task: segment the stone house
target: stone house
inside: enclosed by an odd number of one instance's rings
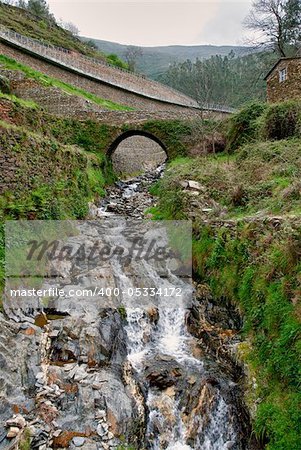
[[[265,79],[267,83],[267,102],[273,103],[291,99],[295,99],[299,98],[301,101],[301,57],[296,57],[294,58],[281,58],[272,68],[266,76]]]

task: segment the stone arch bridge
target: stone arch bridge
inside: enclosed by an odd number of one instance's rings
[[[159,165],[168,159],[172,159],[179,156],[195,156],[199,154],[203,154],[221,151],[225,149],[225,141],[223,135],[218,128],[211,127],[211,123],[207,121],[193,120],[164,120],[162,117],[159,119],[149,117],[142,120],[138,120],[126,121],[123,125],[117,124],[113,126],[109,127],[110,131],[104,150],[107,156],[113,161],[113,165],[117,172],[126,172],[133,173],[141,171],[143,169],[151,169]]]
[[[169,149],[163,141],[153,133],[139,129],[132,129],[122,132],[116,137],[107,150],[107,155],[112,161],[115,173],[134,174],[142,171],[154,169],[166,161],[169,155]]]
[[[47,75],[51,76],[92,93],[102,98],[132,107],[134,110],[113,111],[98,109],[90,111],[79,107],[74,115],[75,104],[71,102],[70,108],[64,103],[66,99],[59,98],[56,106],[54,91],[49,97],[49,106],[41,102],[41,86],[31,86],[29,94],[25,83],[25,95],[22,95],[22,81],[14,80],[13,84],[17,87],[16,95],[24,98],[28,95],[30,100],[36,91],[39,98],[33,98],[50,112],[67,117],[74,117],[85,120],[90,119],[109,126],[110,141],[104,149],[118,169],[134,172],[144,168],[151,168],[168,158],[189,153],[195,154],[206,151],[211,147],[215,147],[216,133],[202,130],[194,124],[197,120],[210,117],[223,118],[233,111],[222,106],[209,105],[200,107],[195,100],[169,87],[140,75],[118,69],[105,62],[86,57],[78,53],[43,43],[35,39],[25,37],[0,25],[0,52]],[[52,111],[55,104],[57,111]]]

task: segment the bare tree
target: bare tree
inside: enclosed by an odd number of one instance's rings
[[[245,20],[246,27],[255,31],[259,40],[259,45],[267,45],[276,48],[281,56],[285,56],[284,26],[284,16],[285,18],[284,4],[284,0],[258,0],[254,2],[251,11]]]
[[[78,36],[79,32],[79,30],[77,26],[71,22],[61,22],[61,24],[60,25],[66,30],[72,33],[72,35],[77,36]]]
[[[251,11],[245,20],[245,26],[249,29],[256,31],[256,42],[260,45],[272,48],[278,52],[280,56],[284,57],[287,56],[288,46],[300,37],[300,28],[301,0],[255,0]]]
[[[143,54],[143,51],[141,47],[132,46],[128,46],[126,49],[124,56],[128,65],[130,71],[134,72],[136,71],[137,61]]]

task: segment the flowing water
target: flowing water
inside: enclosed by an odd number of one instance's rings
[[[232,382],[224,378],[213,387],[204,381],[200,383],[199,380],[206,380],[212,372],[208,370],[208,357],[205,362],[202,357],[193,355],[195,339],[188,331],[186,326],[188,310],[185,304],[173,308],[159,302],[158,307],[152,310],[152,314],[145,308],[133,305],[125,299],[127,322],[126,330],[127,336],[128,359],[140,380],[145,383],[146,373],[155,379],[163,366],[163,379],[167,372],[180,371],[179,377],[163,386],[158,383],[149,383],[147,391],[147,436],[148,448],[154,450],[210,450],[243,449],[235,424],[235,414],[233,405],[229,405],[226,393]],[[101,205],[99,216],[130,214],[135,217],[141,217],[141,210],[150,204],[149,196],[145,194],[150,184],[163,173],[163,166],[154,174],[146,174],[126,182],[121,182],[113,192],[113,200],[111,196]],[[140,275],[146,285],[161,287],[173,286],[174,282],[180,283],[189,296],[191,292],[191,286],[189,282],[170,277],[164,280],[144,261],[140,268]],[[120,267],[114,266],[115,278],[122,289],[131,287],[133,282],[131,277],[121,272]]]

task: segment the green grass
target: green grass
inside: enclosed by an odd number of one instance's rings
[[[95,95],[80,88],[76,87],[44,74],[3,55],[0,55],[0,64],[3,64],[5,68],[12,70],[18,70],[23,72],[27,77],[35,80],[45,86],[49,86],[56,87],[62,90],[67,93],[81,97],[107,109],[111,110],[128,111],[134,109],[108,100],[103,99]]]
[[[12,101],[13,103],[22,107],[33,109],[37,109],[38,107],[38,105],[34,102],[30,100],[25,100],[15,96],[16,95],[4,94],[0,92],[0,99],[6,99]]]
[[[191,209],[191,202],[200,201],[200,207],[195,211],[198,217],[202,217],[202,204],[205,208],[207,203],[220,206],[212,214],[216,216],[222,213],[222,218],[239,218],[258,214],[273,215],[291,215],[299,213],[301,206],[301,139],[297,138],[276,141],[256,142],[242,146],[231,155],[225,153],[204,156],[197,158],[177,158],[169,163],[164,178],[155,188],[154,194],[159,195],[159,208],[167,217],[182,218],[187,216]],[[202,187],[202,192],[197,196],[190,197],[190,192],[182,189],[181,182],[187,180],[196,180]]]
[[[300,361],[301,347],[300,304],[296,303],[300,290],[301,252],[300,227],[293,231],[288,224],[282,233],[274,234],[264,225],[244,224],[239,226],[233,236],[225,227],[218,230],[204,226],[199,229],[193,246],[194,254],[194,268],[197,278],[203,283],[208,283],[215,299],[222,301],[225,297],[239,307],[244,317],[244,334],[252,339],[252,348],[246,360],[253,368],[258,386],[259,403],[254,426],[258,438],[271,450],[286,449],[297,450],[300,440],[301,408],[301,397],[299,389],[301,385]]]
[[[89,182],[90,189],[91,187],[92,192],[96,193],[100,196],[104,196],[105,194],[105,189],[106,181],[105,177],[103,173],[99,168],[95,167],[91,164],[90,163],[87,169],[87,173]]]

